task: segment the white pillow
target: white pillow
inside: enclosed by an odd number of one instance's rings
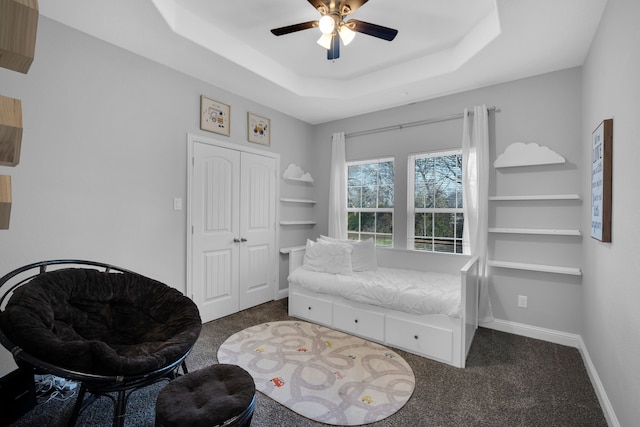
[[[321,235],[317,242],[325,244],[330,243],[336,244],[336,243],[352,245],[353,246],[352,259],[352,271],[360,271],[377,270],[378,267],[374,240],[371,238],[361,241],[351,240],[345,240],[337,239]]]
[[[331,273],[332,274],[352,274],[352,256],[353,246],[339,243],[321,244],[308,240],[307,241],[303,264],[303,268],[311,271]]]

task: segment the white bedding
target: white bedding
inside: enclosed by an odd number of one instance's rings
[[[352,274],[334,274],[310,271],[300,266],[290,274],[288,280],[311,291],[338,296],[354,301],[393,309],[415,314],[442,314],[452,317],[460,317],[461,280],[460,275],[399,269],[382,268],[372,271],[353,272]]]

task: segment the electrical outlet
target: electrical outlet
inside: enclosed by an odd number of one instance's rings
[[[518,295],[518,307],[523,308],[527,308],[528,306],[527,296],[522,295]]]
[[[179,211],[183,210],[182,209],[182,200],[183,199],[175,197],[173,201],[174,210]]]

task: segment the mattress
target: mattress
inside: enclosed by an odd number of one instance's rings
[[[388,268],[381,268],[372,271],[354,272],[348,275],[344,274],[334,274],[310,271],[300,267],[290,273],[288,281],[311,291],[331,295],[339,296],[352,301],[388,308],[414,314],[440,314],[452,317],[461,317],[461,276],[452,274]]]

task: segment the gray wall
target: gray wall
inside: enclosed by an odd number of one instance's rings
[[[457,113],[480,104],[497,107],[500,112],[490,113],[490,150],[491,168],[490,195],[583,193],[581,185],[582,158],[581,145],[581,69],[574,68],[366,115],[316,126],[314,147],[316,163],[318,209],[325,210],[317,216],[323,220],[317,231],[326,230],[326,210],[328,195],[328,169],[330,161],[332,133],[342,131],[347,133],[411,122]],[[581,284],[580,277],[491,268],[490,286],[494,315],[497,319],[575,334],[580,332]],[[407,154],[417,152],[461,147],[462,133],[462,119],[347,139],[347,160],[357,160],[395,155],[396,181],[394,228],[396,248],[406,245],[406,215],[402,207],[406,205],[406,176]],[[491,235],[489,241],[490,257],[503,260],[580,267],[582,237],[559,238],[546,236]],[[492,203],[490,207],[489,227],[552,228],[580,229],[581,202]],[[532,142],[547,146],[566,158],[566,164],[495,170],[493,160],[510,144],[517,141]],[[517,295],[528,295],[528,309],[517,308]]]
[[[310,125],[167,68],[42,17],[39,24],[35,60],[27,75],[0,68],[0,95],[22,99],[24,131],[20,164],[16,168],[0,167],[0,174],[12,175],[13,203],[9,230],[0,230],[0,271],[4,273],[25,264],[47,259],[76,258],[103,261],[134,270],[164,282],[182,291],[186,289],[186,211],[173,211],[173,197],[181,197],[187,203],[187,133],[191,132],[253,148],[280,152],[282,168],[292,161],[308,169],[312,129]],[[200,94],[231,104],[231,136],[227,137],[199,130]],[[247,142],[246,111],[270,117],[272,125],[272,146],[268,147]],[[303,243],[310,229],[294,230],[282,229],[279,242],[284,246]],[[287,259],[280,259],[281,285],[286,286]],[[311,187],[295,189],[293,196],[310,198]],[[294,215],[283,205],[281,215]],[[0,359],[8,359],[8,353],[1,349]]]
[[[640,300],[640,258],[640,192],[638,184],[638,161],[640,157],[640,82],[640,28],[636,20],[640,15],[640,2],[624,0],[609,0],[584,68],[584,101],[582,135],[582,151],[585,164],[591,160],[591,133],[604,119],[613,118],[613,178],[612,243],[602,243],[590,238],[585,239],[583,249],[584,278],[583,283],[583,320],[582,337],[619,421],[619,425],[626,426],[637,425],[640,418],[638,399],[640,392],[640,312],[637,305]],[[590,227],[591,213],[588,205],[583,208],[582,222],[585,229]],[[582,174],[583,188],[590,188],[590,169],[585,167]]]

